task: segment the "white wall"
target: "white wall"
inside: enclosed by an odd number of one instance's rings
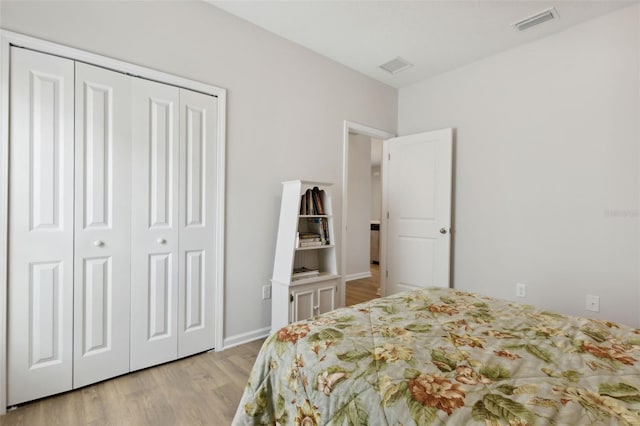
[[[381,221],[381,202],[382,194],[381,171],[381,166],[371,166],[371,184],[372,188],[371,209],[371,221]]]
[[[0,27],[193,79],[228,89],[226,227],[225,337],[229,338],[269,327],[271,300],[261,300],[261,288],[271,278],[282,181],[299,178],[337,183],[333,192],[334,211],[341,212],[341,189],[343,120],[350,120],[394,132],[396,123],[397,91],[202,2],[55,2],[4,2],[0,3]],[[335,230],[341,230],[340,217],[336,217]]]
[[[382,180],[380,163],[382,155],[382,140],[378,139],[372,138],[372,147],[371,145],[372,155],[371,180],[372,186],[371,209],[371,221],[381,221],[382,197]]]
[[[482,60],[399,91],[399,129],[401,135],[446,127],[457,128],[456,159],[454,283],[457,288],[515,300],[515,283],[520,282],[528,284],[526,302],[573,314],[605,318],[638,325],[639,253],[639,48],[639,8],[633,6],[569,29],[563,32]],[[584,310],[587,293],[600,296],[601,312],[597,314]]]
[[[372,188],[371,175],[371,150],[372,144],[370,136],[356,134],[350,134],[348,149],[348,188],[347,195],[348,221],[347,256],[346,279],[355,279],[360,278],[370,273],[370,228]]]

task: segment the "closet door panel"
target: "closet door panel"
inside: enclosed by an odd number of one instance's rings
[[[73,61],[18,48],[11,48],[10,117],[8,283],[8,404],[12,405],[71,389],[72,368],[73,268],[73,112],[74,70]]]
[[[180,246],[179,250],[180,268],[178,335],[178,356],[182,357],[214,348],[214,311],[213,288],[216,273],[215,232],[216,206],[216,172],[217,98],[183,89],[180,89]]]
[[[76,146],[75,153],[75,275],[74,296],[74,387],[79,387],[129,372],[130,294],[131,159],[131,77],[105,69],[76,62],[75,97]]]
[[[178,211],[179,129],[179,88],[135,78],[133,82],[133,165],[131,186],[133,191],[132,206],[132,264],[131,301],[133,308],[131,314],[131,369],[135,370],[171,360],[177,358],[178,251],[179,247]]]
[[[162,253],[160,254],[153,254],[149,256],[149,296],[149,311],[148,315],[149,321],[149,339],[158,339],[171,338],[172,333],[171,318],[173,312],[172,301],[172,275],[173,263],[172,254]]]

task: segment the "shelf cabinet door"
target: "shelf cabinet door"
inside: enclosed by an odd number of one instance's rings
[[[291,291],[291,322],[306,320],[335,309],[336,306],[337,280],[331,280],[313,284],[293,287]]]
[[[302,321],[314,317],[315,295],[315,289],[305,288],[307,289],[294,290],[292,293],[293,297],[292,308],[292,322]]]
[[[323,314],[330,311],[334,310],[336,307],[336,302],[335,304],[336,296],[337,282],[332,282],[327,284],[321,285],[317,288],[316,293],[317,300],[316,301],[317,310],[317,314]]]

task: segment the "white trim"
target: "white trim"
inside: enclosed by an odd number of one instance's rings
[[[637,291],[636,295],[637,301],[637,306],[640,306],[640,280],[637,280]],[[638,309],[637,314],[636,327],[640,327],[640,309]],[[638,134],[640,134],[640,113],[637,118],[638,128]],[[639,25],[640,23],[640,7],[637,11],[637,19]],[[637,95],[640,100],[640,88],[639,86]],[[640,229],[637,236],[640,242]],[[640,265],[640,252],[637,260]],[[640,33],[637,41],[640,42]],[[640,154],[637,159],[637,161],[640,161]],[[640,82],[640,73],[638,76]],[[454,156],[455,154],[455,145],[454,147]],[[454,247],[452,242],[452,251]],[[454,272],[452,267],[452,276]],[[453,202],[455,205],[455,197]],[[640,205],[635,206],[640,208]],[[455,138],[455,132],[454,135]],[[455,180],[455,174],[454,177]]]
[[[0,36],[3,44],[8,43],[15,46],[22,47],[70,59],[76,61],[84,62],[91,65],[95,65],[115,71],[122,72],[135,76],[200,92],[206,94],[217,96],[227,91],[226,90],[215,86],[148,68],[74,48],[25,35],[6,30],[0,29]]]
[[[268,337],[271,333],[271,327],[268,327],[260,329],[243,333],[233,336],[224,339],[224,345],[223,350],[224,350],[247,343],[263,338]]]
[[[350,132],[369,136],[375,138],[382,139],[386,139],[396,137],[396,134],[381,130],[365,125],[355,122],[345,120],[344,124]]]
[[[345,277],[345,282],[356,280],[369,278],[373,276],[372,275],[370,271],[366,272],[363,272],[350,274]]]
[[[387,214],[389,209],[388,202],[388,171],[389,149],[389,144],[388,139],[383,141],[382,148],[381,177],[382,196],[381,201],[382,210],[379,236],[380,252],[380,257],[379,261],[380,269],[380,283],[379,296],[386,296],[387,278],[388,273],[387,266],[387,253],[388,219]]]
[[[9,68],[10,45],[3,31],[0,35],[0,139],[0,415],[6,414],[7,399],[7,280],[8,220],[8,175],[9,169],[8,165],[9,117]]]
[[[214,287],[214,299],[215,313],[214,322],[215,338],[214,342],[216,350],[220,350],[224,349],[223,337],[224,337],[224,294],[225,272],[224,268],[225,264],[225,210],[226,196],[225,194],[226,182],[226,91],[222,89],[218,96],[218,123],[217,146],[217,206],[216,219],[217,217],[216,230],[216,275]]]
[[[341,268],[346,271],[347,247],[348,187],[348,168],[349,160],[348,153],[349,133],[351,132],[385,140],[396,136],[395,134],[358,123],[345,120],[343,131],[343,165],[342,188],[342,206],[341,247]],[[381,235],[380,280],[381,286],[383,290],[386,283],[382,272],[384,268],[386,258],[384,255],[383,235]],[[339,299],[342,307],[345,303],[345,284],[347,280],[345,274],[342,274]],[[384,213],[381,222],[382,229],[386,229],[386,217]],[[383,160],[381,167],[382,180],[384,178],[384,173],[385,169]],[[383,202],[386,195],[383,187]]]
[[[215,300],[215,350],[223,350],[224,316],[224,291],[225,209],[226,113],[226,90],[218,87],[92,53],[5,30],[0,29],[0,205],[0,415],[6,413],[6,397],[7,379],[6,375],[7,329],[6,319],[7,307],[7,242],[8,200],[9,94],[10,48],[13,45],[67,58],[143,78],[218,97],[217,168],[217,215],[216,231],[217,235],[216,248],[217,258],[214,288]]]

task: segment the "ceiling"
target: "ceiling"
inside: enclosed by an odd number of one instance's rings
[[[298,1],[225,1],[205,0],[215,6],[353,69],[396,88],[404,87],[504,50],[548,35],[638,1],[595,0],[534,1],[520,0],[487,1],[483,0],[363,1],[352,0]],[[556,7],[559,18],[521,32],[512,27],[513,23],[550,7]],[[380,64],[400,57],[415,65],[407,70],[393,75],[379,68]]]

